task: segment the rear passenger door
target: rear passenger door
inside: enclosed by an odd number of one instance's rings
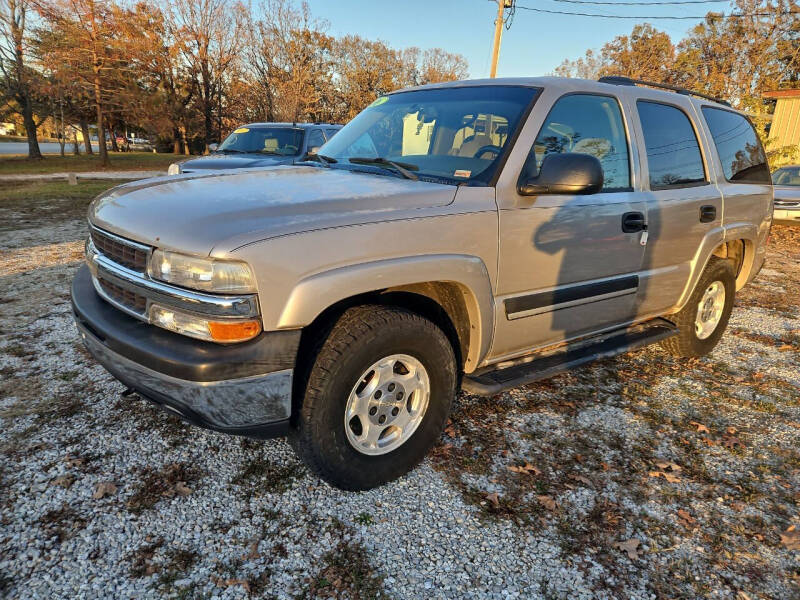
[[[647,90],[637,90],[639,96],[632,100],[638,116],[637,136],[643,175],[644,197],[646,201],[648,233],[637,301],[639,318],[663,314],[676,305],[688,283],[701,246],[707,237],[721,236],[722,203],[720,191],[710,177],[710,163],[701,142],[700,130],[693,119],[694,111],[690,101],[676,94],[674,100],[665,101],[663,93],[650,95]]]

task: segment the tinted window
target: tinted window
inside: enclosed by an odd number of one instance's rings
[[[218,152],[229,153],[258,153],[270,155],[281,155],[285,156],[297,154],[302,146],[303,133],[302,129],[298,129],[286,127],[275,127],[245,126],[237,129],[228,136],[218,148]]]
[[[307,144],[307,149],[317,148],[321,147],[325,142],[325,140],[321,129],[312,129],[309,133]]]
[[[338,131],[338,129],[334,128],[328,128],[325,130],[325,134],[328,140],[330,140]]]
[[[704,115],[719,155],[725,177],[728,181],[763,183],[770,183],[770,175],[765,154],[757,135],[749,121],[741,115],[730,111],[703,106],[702,111]]]
[[[649,174],[650,186],[655,189],[676,185],[690,184],[705,181],[705,174],[699,145],[693,128],[686,114],[678,108],[653,102],[638,101],[637,105],[645,141]]]
[[[790,186],[800,186],[800,167],[785,167],[777,170],[772,176],[772,180],[775,185]]]
[[[604,190],[625,189],[630,188],[630,174],[628,149],[625,131],[618,102],[614,98],[602,96],[574,94],[562,97],[554,105],[536,139],[529,160],[535,158],[537,174],[546,155],[557,153],[581,153],[595,156],[602,164],[604,176]]]

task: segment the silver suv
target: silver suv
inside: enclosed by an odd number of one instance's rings
[[[86,266],[78,271],[71,289],[76,322],[90,353],[131,390],[192,422],[217,431],[263,438],[286,435],[311,470],[334,485],[351,490],[372,488],[403,474],[420,462],[441,434],[457,389],[490,396],[596,359],[657,342],[674,355],[695,357],[712,351],[727,325],[736,291],[753,279],[763,264],[774,195],[764,153],[749,119],[719,102],[687,92],[664,91],[623,78],[594,81],[552,78],[465,81],[407,89],[378,98],[305,163],[263,169],[174,176],[125,184],[99,196],[90,207]]]

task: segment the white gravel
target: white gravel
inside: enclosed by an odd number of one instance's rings
[[[308,475],[282,440],[255,443],[190,427],[136,398],[120,398],[123,388],[82,350],[69,312],[68,285],[75,268],[76,222],[69,221],[38,232],[18,232],[23,250],[16,259],[0,253],[0,596],[11,598],[294,598],[312,595],[365,598],[381,593],[392,598],[611,598],[652,599],[679,592],[683,597],[788,598],[799,589],[787,577],[799,559],[773,542],[750,547],[751,558],[741,557],[738,538],[730,540],[732,555],[723,579],[704,563],[714,552],[700,531],[680,530],[675,510],[686,505],[697,520],[736,519],[749,512],[776,530],[797,519],[797,506],[772,500],[768,487],[781,481],[798,491],[798,465],[773,459],[783,475],[765,482],[766,490],[742,513],[683,470],[677,486],[646,476],[656,460],[678,460],[681,439],[694,435],[687,427],[698,409],[690,394],[706,389],[702,375],[664,371],[645,397],[626,396],[623,391],[650,364],[664,361],[665,354],[655,349],[563,376],[555,383],[515,390],[496,399],[498,411],[485,416],[480,399],[461,396],[456,409],[466,415],[433,458],[402,479],[367,493],[343,493]],[[711,358],[743,373],[762,370],[775,379],[798,386],[797,356],[730,334]],[[747,456],[773,444],[796,449],[799,430],[785,423],[800,421],[797,403],[771,396],[783,416],[747,440]],[[737,311],[730,327],[782,336],[800,325],[768,309],[746,308]],[[713,476],[737,481],[756,465],[716,444],[703,459]],[[188,495],[180,495],[164,469],[174,463],[186,467]],[[128,505],[140,497],[148,476],[162,485],[149,506]],[[491,493],[520,500],[506,515],[492,513]],[[640,540],[640,558],[630,560],[612,544],[633,538]],[[507,466],[531,461],[543,472],[540,476],[510,473]],[[98,500],[92,496],[100,483],[114,483],[115,491]],[[662,588],[664,572],[683,573],[672,588]],[[666,417],[658,422],[638,411],[643,403]],[[557,503],[553,512],[536,507],[546,493]],[[45,235],[59,243],[50,249],[40,242]],[[708,414],[698,414],[721,440]],[[741,419],[760,414],[739,406]],[[600,513],[607,529],[593,529]],[[615,379],[616,367],[634,372]],[[357,584],[345,579],[348,572],[359,574]],[[249,464],[256,474],[242,475]],[[754,351],[743,360],[742,348]]]

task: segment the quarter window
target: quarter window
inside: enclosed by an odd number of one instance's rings
[[[666,187],[699,183],[706,181],[702,157],[696,135],[688,116],[681,110],[673,106],[647,101],[638,101],[637,106],[644,136],[645,142],[651,189],[661,189]]]
[[[595,95],[574,94],[561,97],[552,108],[534,143],[529,159],[528,168],[530,168],[531,159],[535,159],[536,174],[547,154],[570,153],[580,153],[592,155],[599,160],[603,168],[604,180],[603,191],[630,189],[630,179],[629,154],[625,130],[618,101],[612,97]]]
[[[726,110],[703,106],[702,111],[707,123],[719,155],[725,177],[729,181],[753,183],[769,183],[771,178],[764,150],[751,123],[742,115]]]

